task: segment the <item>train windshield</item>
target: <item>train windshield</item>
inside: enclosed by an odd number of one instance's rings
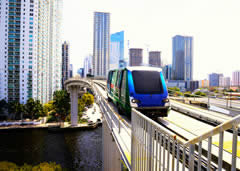
[[[163,92],[163,90],[160,77],[160,73],[156,71],[134,71],[132,72],[134,84],[136,94],[162,94]]]

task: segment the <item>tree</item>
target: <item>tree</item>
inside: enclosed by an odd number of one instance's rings
[[[52,111],[54,110],[53,101],[49,101],[49,102],[43,105],[43,114],[46,116]]]
[[[0,99],[0,114],[2,114],[3,113],[5,108],[7,108],[8,104],[7,103],[3,98],[1,101]]]
[[[24,105],[19,103],[20,102],[15,101],[14,102],[10,102],[8,106],[8,109],[9,113],[14,114],[14,118],[17,119],[22,119],[22,115],[24,112]]]
[[[89,93],[85,93],[82,97],[82,99],[85,105],[88,106],[92,105],[94,102],[94,96],[93,95]]]
[[[65,120],[66,116],[70,113],[70,99],[69,95],[66,90],[58,90],[54,92],[53,99],[53,106],[56,112],[62,120]]]
[[[35,101],[34,113],[34,117],[38,117],[37,118],[41,116],[43,116],[43,107],[40,101],[38,100]]]

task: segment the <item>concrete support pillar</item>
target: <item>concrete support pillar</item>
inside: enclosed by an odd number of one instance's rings
[[[68,88],[69,94],[70,92],[71,102],[71,126],[77,126],[78,124],[78,93],[80,89],[80,86],[76,85],[71,85],[73,86],[69,86]]]

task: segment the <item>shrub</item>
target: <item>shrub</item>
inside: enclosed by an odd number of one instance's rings
[[[59,164],[57,164],[54,162],[47,163],[47,162],[40,163],[39,165],[33,166],[26,164],[25,164],[22,166],[18,166],[14,163],[5,161],[1,161],[3,162],[0,162],[0,170],[2,171],[6,171],[10,170],[15,171],[41,171],[39,170],[46,171],[61,171],[63,170]]]
[[[68,115],[67,115],[66,119],[65,117],[65,122],[70,122],[71,120],[71,114],[70,114]]]
[[[33,167],[32,170],[33,171],[39,171],[41,170],[46,171],[44,170],[49,171],[61,171],[62,169],[60,165],[55,163],[56,162],[49,162],[51,163],[43,162],[45,163],[41,163],[38,165]]]
[[[94,103],[94,96],[93,95],[89,93],[85,93],[82,97],[82,100],[86,106],[90,106],[91,105]]]
[[[47,123],[54,122],[58,121],[57,117],[54,115],[48,115],[47,119]]]

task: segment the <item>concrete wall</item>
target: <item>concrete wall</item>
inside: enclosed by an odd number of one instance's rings
[[[115,142],[113,137],[112,136],[111,131],[106,122],[104,118],[103,121],[103,127],[102,132],[103,130],[102,136],[103,142],[102,140],[103,152],[103,166],[102,170],[105,171],[121,171],[121,155]]]

